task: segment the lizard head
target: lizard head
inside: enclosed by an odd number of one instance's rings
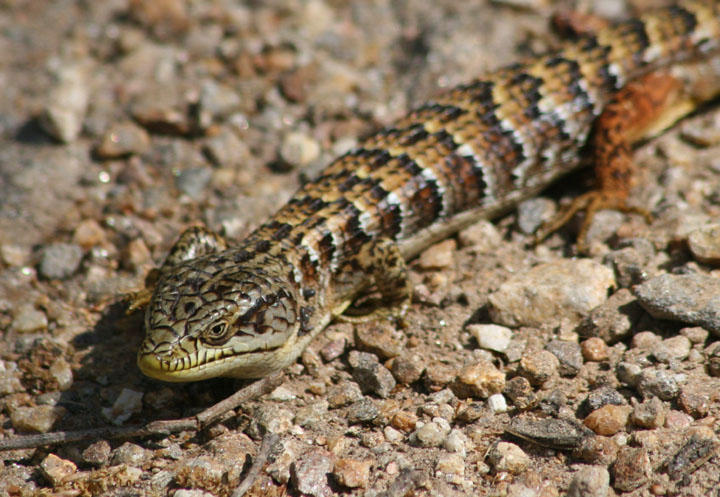
[[[265,265],[261,268],[250,264],[236,263],[227,253],[221,252],[184,262],[161,274],[145,315],[146,336],[138,354],[138,366],[144,374],[157,379],[176,382],[200,380],[218,376],[249,378],[261,377],[288,364],[298,356],[296,342],[302,321],[300,315],[295,287],[288,284],[282,265]]]

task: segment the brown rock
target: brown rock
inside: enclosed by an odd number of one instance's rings
[[[520,374],[529,380],[532,385],[538,386],[542,386],[550,379],[558,374],[559,361],[555,355],[550,352],[545,350],[539,351],[529,351],[524,354],[520,361]]]
[[[405,411],[399,411],[393,415],[391,419],[391,425],[395,428],[406,433],[413,431],[416,427],[418,420],[417,415],[413,413]]]
[[[625,428],[631,409],[627,406],[621,406],[609,404],[593,411],[584,419],[584,424],[594,432],[600,435],[611,436],[617,433]]]
[[[609,357],[609,352],[607,344],[599,337],[591,337],[580,343],[582,356],[585,360],[597,362],[606,361]]]
[[[376,354],[382,361],[393,357],[399,356],[405,348],[405,338],[403,334],[397,331],[394,327],[387,323],[370,322],[358,324],[355,328],[355,336],[357,349]]]
[[[366,488],[369,483],[371,461],[363,461],[352,459],[338,459],[335,463],[332,474],[341,486],[352,488]]]
[[[62,459],[54,454],[50,454],[39,464],[43,474],[54,487],[56,487],[60,485],[69,478],[73,476],[77,470],[77,466],[71,461]]]
[[[457,245],[454,239],[449,239],[434,245],[424,251],[418,259],[417,263],[420,268],[428,270],[439,269],[445,269],[454,265],[454,259],[453,254],[457,247]]]
[[[479,361],[478,363],[472,364],[465,367],[459,372],[451,387],[454,393],[461,398],[480,398],[484,399],[493,394],[501,392],[505,386],[505,377],[504,373],[500,371],[491,363],[487,361]]]

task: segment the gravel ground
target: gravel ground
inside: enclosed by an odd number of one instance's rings
[[[718,495],[720,386],[720,224],[720,112],[711,106],[638,149],[635,161],[644,167],[634,199],[655,214],[651,226],[639,217],[607,212],[598,215],[589,234],[591,257],[573,257],[574,226],[533,247],[530,233],[562,203],[588,188],[587,174],[578,174],[494,224],[482,222],[427,250],[411,265],[416,297],[405,323],[333,324],[287,372],[286,381],[271,393],[242,406],[208,429],[128,440],[100,439],[0,453],[0,495],[128,495],[227,496],[243,479],[266,431],[279,434],[268,463],[246,495],[508,495],[513,496]],[[104,2],[8,0],[0,3],[0,273],[0,436],[138,424],[193,415],[245,385],[231,379],[173,386],[142,377],[134,362],[143,331],[140,313],[127,315],[123,296],[137,289],[184,228],[200,221],[232,238],[241,238],[277,209],[303,180],[368,133],[444,87],[558,43],[546,21],[559,5],[546,1],[354,1],[109,0]],[[597,13],[612,17],[653,4],[648,0],[597,2]]]

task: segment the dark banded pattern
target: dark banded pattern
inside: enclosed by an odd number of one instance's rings
[[[362,142],[359,147],[334,160],[317,179],[307,183],[276,215],[237,247],[226,249],[217,237],[198,230],[185,233],[163,267],[147,313],[148,336],[138,359],[145,373],[163,379],[182,381],[220,375],[257,377],[293,362],[316,333],[366,291],[378,291],[386,302],[408,293],[403,260],[476,220],[499,213],[536,192],[578,165],[578,151],[586,143],[593,123],[616,93],[632,80],[681,61],[693,60],[717,50],[720,37],[720,2],[690,1],[620,24],[571,43],[554,53],[514,64],[442,94]],[[201,353],[207,365],[197,359]]]

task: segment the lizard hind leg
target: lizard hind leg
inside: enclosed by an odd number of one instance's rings
[[[629,83],[615,95],[596,120],[590,144],[593,152],[597,189],[579,197],[563,212],[540,229],[535,238],[538,242],[564,225],[578,212],[584,211],[586,215],[577,238],[577,250],[582,253],[587,251],[586,236],[594,215],[600,210],[611,209],[643,215],[649,223],[651,216],[647,210],[627,204],[636,169],[632,157],[632,143],[656,135],[696,108],[696,104],[693,99],[682,91],[683,85],[678,79],[664,73],[651,73]]]
[[[340,288],[361,284],[365,289],[365,296],[351,303],[346,302],[339,308],[335,318],[341,321],[355,323],[384,318],[399,318],[403,316],[410,305],[412,293],[412,286],[408,277],[407,267],[396,243],[392,240],[385,238],[365,244],[361,250],[346,264],[346,270],[339,271],[346,276],[338,278],[338,284]],[[360,282],[357,278],[361,278],[365,281]]]

